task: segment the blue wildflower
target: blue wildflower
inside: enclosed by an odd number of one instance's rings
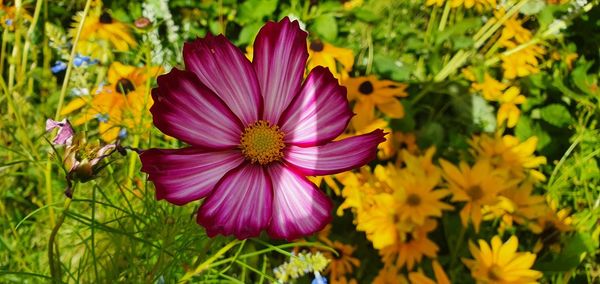
[[[104,123],[108,122],[109,118],[109,115],[107,114],[96,114],[95,117],[99,122],[103,122]]]
[[[51,72],[54,74],[56,74],[66,69],[67,68],[67,64],[61,61],[56,61],[54,66],[51,67]]]

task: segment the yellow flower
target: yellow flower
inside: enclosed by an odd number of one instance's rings
[[[529,224],[534,220],[544,214],[546,206],[544,197],[541,195],[537,195],[533,194],[533,183],[528,181],[527,181],[517,187],[512,187],[502,192],[500,198],[500,202],[494,205],[486,206],[484,209],[485,220],[500,218],[501,224],[500,222],[499,232],[504,232],[506,228],[509,228],[513,226],[513,222],[517,222],[519,224]]]
[[[539,72],[539,59],[545,54],[545,50],[541,47],[536,45],[531,45],[527,46],[523,46],[518,50],[507,55],[501,55],[502,64],[501,64],[504,71],[503,75],[505,79],[513,79],[517,77],[525,77]],[[505,41],[504,46],[509,50],[517,47],[518,45],[512,41]]]
[[[136,130],[136,127],[142,124],[142,118],[151,105],[151,99],[147,94],[147,80],[156,77],[161,69],[157,67],[143,68],[124,65],[115,61],[110,67],[108,73],[108,81],[109,85],[98,88],[92,98],[88,96],[78,97],[65,106],[61,113],[64,116],[85,106],[87,106],[83,113],[72,123],[76,126],[87,122],[95,118],[99,120],[99,132],[103,140],[107,142],[112,142],[118,137],[121,127],[125,127],[129,131]]]
[[[493,169],[489,162],[480,159],[472,168],[464,162],[460,162],[459,168],[442,159],[440,162],[444,172],[444,176],[448,182],[448,189],[453,193],[452,201],[459,202],[466,202],[460,213],[461,220],[464,227],[467,227],[468,221],[471,220],[477,233],[479,230],[479,226],[482,220],[482,206],[487,205],[492,205],[498,202],[498,194],[510,186],[510,183],[500,177],[499,172]]]
[[[406,89],[407,85],[387,80],[379,80],[373,75],[365,77],[349,78],[341,82],[347,88],[349,100],[356,101],[354,108],[355,116],[351,122],[355,129],[362,129],[375,119],[375,108],[391,118],[402,118],[404,115],[404,109],[398,98],[407,96]]]
[[[350,0],[348,1],[341,1],[345,3],[343,3],[344,10],[350,11],[357,7],[361,6],[364,4],[364,0]]]
[[[515,178],[522,179],[528,174],[539,181],[545,180],[544,174],[534,169],[546,163],[546,158],[542,156],[535,156],[534,154],[538,139],[534,136],[521,143],[516,137],[509,135],[491,137],[487,135],[475,136],[471,139],[470,144],[475,156],[479,159],[488,160],[493,166],[498,168],[507,169]]]
[[[487,72],[484,76],[484,82],[480,83],[473,82],[471,86],[473,90],[481,92],[483,98],[489,101],[497,101],[502,95],[502,91],[507,88],[507,85],[498,81],[491,76]]]
[[[316,39],[308,43],[309,48],[308,51],[309,55],[307,65],[309,70],[311,70],[317,66],[322,66],[327,67],[338,80],[345,80],[348,76],[348,72],[351,71],[354,63],[354,55],[351,49],[336,47],[328,43],[326,43],[318,39]],[[338,62],[342,66],[338,68]]]
[[[345,201],[338,207],[337,214],[339,216],[343,216],[343,210],[351,208],[356,213],[362,212],[372,206],[373,200],[373,196],[378,193],[385,192],[382,183],[378,182],[368,166],[360,168],[360,173],[348,172],[342,175],[337,175],[337,177],[340,182],[344,186],[341,193]],[[377,167],[382,167],[378,165]]]
[[[129,26],[113,18],[110,13],[102,9],[101,5],[97,5],[94,9],[92,9],[85,20],[77,47],[77,52],[97,58],[101,59],[106,55],[102,53],[112,47],[119,51],[127,51],[131,48],[136,46],[137,43],[132,35]],[[70,31],[71,37],[76,36],[78,26],[82,16],[82,11],[74,17],[74,21]]]
[[[517,252],[518,246],[518,239],[514,236],[510,237],[504,244],[499,236],[494,236],[491,242],[491,246],[483,240],[479,240],[479,249],[473,242],[469,242],[469,249],[474,259],[463,259],[463,261],[471,271],[471,275],[475,279],[477,283],[494,283],[513,284],[522,283],[537,283],[537,279],[541,277],[542,273],[531,268],[535,261],[536,255],[529,252]]]
[[[558,235],[558,233],[567,232],[573,230],[572,225],[573,221],[568,208],[563,209],[559,209],[556,201],[548,199],[548,203],[543,211],[542,215],[534,222],[529,224],[529,228],[532,232],[537,234]]]
[[[399,274],[399,269],[392,265],[383,265],[385,266],[379,270],[378,274],[374,280],[373,280],[372,284],[409,284],[408,280],[406,279],[404,275]]]
[[[476,8],[480,12],[485,9],[492,7],[496,7],[496,0],[427,0],[425,4],[428,6],[437,5],[435,6],[442,7],[445,2],[450,1],[450,6],[454,8],[462,6],[468,9],[472,8]]]
[[[411,284],[449,284],[451,283],[443,269],[437,260],[432,260],[432,266],[434,273],[436,281],[433,280],[428,277],[420,270],[416,272],[410,272],[408,275],[409,281],[410,279]]]
[[[397,216],[398,212],[396,209],[396,200],[400,197],[395,197],[392,194],[384,193],[373,196],[373,203],[372,207],[357,213],[356,219],[357,225],[357,230],[365,232],[367,237],[372,243],[374,248],[379,249],[394,245],[399,239],[403,239],[407,232],[412,231],[412,224],[409,222],[398,220]],[[397,195],[402,194],[398,191]]]
[[[415,172],[411,173],[407,171],[403,171],[398,177],[390,181],[392,187],[403,190],[403,195],[395,195],[396,199],[395,204],[397,215],[400,221],[404,221],[418,225],[423,225],[428,217],[442,217],[442,210],[451,210],[454,208],[440,200],[451,193],[449,190],[441,189],[434,190],[440,182],[441,175],[438,171],[428,174],[424,171]]]
[[[380,252],[383,259],[384,265],[394,264],[398,267],[406,266],[410,270],[426,256],[431,258],[435,258],[439,249],[437,245],[427,237],[428,233],[432,231],[437,227],[437,223],[435,220],[429,219],[421,226],[417,227],[410,233],[406,234],[406,238],[403,240],[398,240],[396,244],[385,247]]]
[[[331,251],[324,251],[323,253],[330,261],[329,265],[325,271],[325,273],[329,275],[330,279],[330,283],[335,284],[345,283],[348,279],[345,277],[349,274],[352,274],[354,268],[360,266],[360,260],[352,256],[356,248],[350,245],[345,244],[338,241],[334,241],[330,243],[331,247],[337,251],[338,255],[334,255]]]
[[[16,13],[17,11],[16,6],[4,6],[4,1],[0,1],[0,26],[4,29],[6,29],[10,31],[14,31],[16,23],[15,22]],[[33,20],[31,16],[25,8],[21,5],[20,14],[21,19],[24,19],[29,21]]]
[[[335,194],[339,196],[341,194],[340,189],[338,185],[334,179],[334,175],[328,175],[324,176],[309,176],[308,179],[312,182],[318,186],[320,186],[324,181],[328,187],[332,189]]]
[[[518,20],[516,15],[503,23],[504,27],[501,34],[499,41],[502,43],[507,43],[505,42],[514,39],[517,43],[521,44],[526,42],[530,40],[532,36],[530,31],[522,27],[523,21]],[[497,13],[497,17],[499,16],[503,16],[504,13]]]
[[[503,95],[498,99],[501,104],[497,114],[497,123],[500,125],[506,121],[507,127],[511,128],[516,126],[518,119],[520,115],[520,109],[516,106],[523,103],[526,101],[525,96],[521,95],[518,87],[513,86],[506,90]]]

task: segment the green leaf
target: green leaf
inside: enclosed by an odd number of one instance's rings
[[[264,18],[273,15],[277,7],[278,0],[249,0],[240,5],[239,8],[238,20],[240,24],[245,24],[250,23],[254,21],[260,21]]]
[[[592,66],[594,62],[585,62],[584,60],[583,64],[578,64],[571,74],[572,76],[573,82],[578,89],[589,95],[593,95],[595,96],[600,95],[600,91],[598,87],[597,77],[588,73],[588,71]]]
[[[369,10],[361,8],[357,8],[353,10],[353,12],[354,16],[361,21],[369,23],[374,23],[379,21],[380,17]]]
[[[238,37],[237,45],[250,44],[262,26],[262,24],[258,22],[257,22],[244,26],[240,32],[239,39]]]
[[[329,41],[333,41],[337,37],[338,29],[337,23],[333,15],[329,14],[324,14],[326,15],[321,15],[316,18],[313,24],[313,30],[323,38]]]
[[[425,149],[433,145],[439,148],[444,140],[445,133],[444,129],[442,125],[436,122],[429,122],[422,127],[418,132],[417,140],[420,148]]]
[[[382,75],[386,75],[393,80],[398,81],[406,81],[409,79],[411,74],[414,69],[412,65],[403,64],[400,60],[396,60],[382,55],[376,54],[374,57],[374,67],[378,73]]]
[[[540,109],[540,114],[542,119],[552,125],[559,127],[563,127],[569,125],[573,120],[570,114],[568,109],[563,105],[559,104],[551,104]]]

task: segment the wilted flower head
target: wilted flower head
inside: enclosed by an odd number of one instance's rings
[[[116,151],[124,155],[124,150],[119,144],[109,144],[102,146],[98,143],[88,143],[86,139],[81,135],[76,135],[73,129],[67,119],[58,122],[51,119],[46,120],[46,131],[50,131],[54,129],[58,128],[58,132],[52,143],[55,145],[66,145],[62,161],[66,172],[67,186],[65,193],[70,198],[72,194],[71,189],[73,181],[85,182],[95,178],[97,174],[106,164],[101,161]]]

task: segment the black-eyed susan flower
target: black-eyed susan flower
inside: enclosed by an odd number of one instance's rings
[[[507,170],[517,179],[522,179],[529,175],[539,181],[545,180],[545,176],[536,169],[547,162],[545,157],[541,156],[535,156],[535,152],[538,141],[537,137],[533,136],[522,142],[517,137],[510,135],[499,135],[491,136],[483,134],[479,136],[473,136],[470,143],[474,156],[481,160],[481,159],[489,161],[494,167]]]
[[[424,257],[435,258],[439,249],[436,243],[432,241],[428,238],[428,234],[437,228],[437,223],[434,219],[429,219],[422,225],[414,228],[412,232],[408,233],[404,239],[399,240],[394,244],[386,247],[380,250],[384,264],[390,265],[394,265],[398,267],[402,267],[406,266],[411,271],[415,265],[421,262]]]
[[[308,53],[309,55],[307,65],[309,71],[318,66],[327,67],[338,80],[343,80],[348,78],[348,73],[351,71],[354,64],[354,54],[351,49],[338,47],[318,39],[308,42]]]
[[[94,58],[105,60],[108,52],[113,48],[119,51],[127,51],[131,48],[135,47],[137,43],[131,32],[131,27],[127,24],[123,23],[112,17],[109,11],[102,9],[102,5],[98,4],[95,8],[90,11],[84,22],[77,47],[77,51],[81,54],[88,55]],[[73,24],[70,33],[73,39],[77,33],[78,25],[81,21],[82,14],[81,12],[74,16]]]
[[[408,277],[411,283],[412,284],[449,284],[451,283],[448,277],[443,269],[437,260],[432,260],[432,268],[434,273],[435,279],[428,278],[422,270],[414,272],[409,272]]]
[[[518,240],[516,236],[511,236],[504,244],[499,236],[494,236],[489,244],[484,240],[479,240],[479,248],[473,242],[469,242],[469,249],[474,259],[463,259],[463,261],[470,270],[472,276],[477,283],[501,283],[505,284],[530,283],[537,283],[537,280],[542,276],[541,272],[531,269],[536,259],[536,255],[529,252],[517,252],[518,246]]]
[[[471,167],[465,162],[460,162],[458,169],[455,165],[443,160],[439,160],[444,172],[444,176],[448,183],[448,188],[452,193],[452,201],[457,202],[465,202],[464,207],[460,210],[460,215],[463,226],[466,228],[470,220],[474,226],[476,232],[478,232],[482,218],[482,206],[495,204],[499,201],[498,198],[499,193],[512,185],[517,182],[504,180],[506,179],[501,176],[500,172],[494,169],[488,161],[483,160],[477,161],[475,165]]]
[[[376,109],[391,118],[400,118],[404,117],[404,108],[398,98],[407,97],[406,89],[407,85],[389,80],[380,80],[376,77],[372,75],[364,77],[351,78],[341,81],[348,91],[348,96],[351,101],[355,101],[355,105],[353,110],[356,115],[352,121],[352,125],[357,129],[365,128],[369,123],[375,120],[376,115],[375,111]]]
[[[506,126],[510,128],[515,127],[519,118],[521,111],[517,105],[523,104],[526,100],[525,96],[521,95],[518,87],[513,86],[508,88],[498,100],[500,104],[497,114],[497,122],[500,126],[506,121]]]
[[[375,284],[409,284],[408,279],[404,275],[400,273],[400,269],[394,265],[385,265],[382,269],[381,268],[372,283]]]
[[[125,65],[115,61],[110,67],[108,71],[108,84],[100,87],[96,90],[92,96],[81,96],[74,99],[62,110],[61,115],[67,115],[79,109],[84,108],[83,112],[72,122],[75,126],[80,125],[93,119],[97,119],[99,123],[99,132],[102,139],[107,142],[111,142],[117,139],[122,129],[126,129],[130,131],[135,130],[147,120],[142,121],[144,115],[152,104],[152,100],[148,94],[147,88],[148,80],[157,76],[161,69],[157,67],[138,67]],[[149,123],[149,115],[148,116],[147,123]]]
[[[472,82],[471,88],[476,91],[481,92],[483,98],[489,101],[496,101],[502,96],[503,92],[508,86],[508,85],[498,81],[493,77],[485,72],[483,81],[481,83],[477,82]]]
[[[158,77],[158,87],[152,90],[154,104],[151,109],[154,123],[162,132],[192,145],[183,149],[148,149],[141,154],[142,168],[156,187],[156,197],[180,205],[205,198],[198,212],[197,222],[205,227],[208,235],[233,235],[240,239],[254,237],[265,229],[271,237],[292,240],[321,230],[331,219],[332,202],[306,176],[337,174],[363,165],[375,158],[377,145],[385,140],[381,130],[337,141],[331,141],[345,130],[351,115],[345,91],[327,68],[315,67],[303,81],[308,55],[306,44],[307,33],[301,30],[297,21],[290,21],[287,17],[279,22],[270,22],[261,28],[255,40],[253,62],[248,61],[244,54],[223,36],[208,35],[184,46],[183,54],[186,70],[173,69],[167,74]]]
[[[396,204],[399,218],[404,221],[408,221],[417,225],[423,225],[425,220],[431,217],[442,217],[442,210],[451,210],[454,208],[441,200],[450,194],[449,190],[436,188],[440,181],[441,177],[439,171],[429,174],[424,171],[416,172],[403,171],[399,176],[399,179],[391,181],[392,185],[403,188],[403,199],[397,200]]]

